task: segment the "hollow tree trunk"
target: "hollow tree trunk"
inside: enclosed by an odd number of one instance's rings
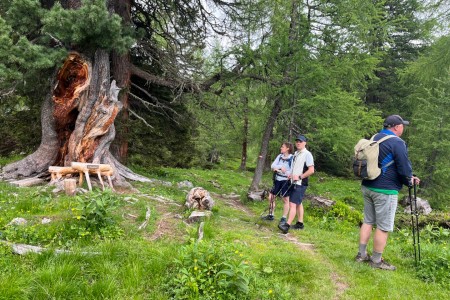
[[[53,84],[54,88],[44,102],[41,116],[42,124],[42,139],[40,147],[37,151],[20,161],[4,167],[2,176],[7,179],[41,175],[47,171],[50,165],[63,166],[68,166],[72,161],[110,164],[115,170],[113,179],[116,185],[125,184],[124,178],[142,181],[149,181],[149,179],[138,175],[122,165],[109,153],[109,147],[115,136],[114,121],[123,104],[118,101],[118,94],[120,90],[116,85],[115,81],[110,82],[110,69],[109,54],[103,50],[98,50],[90,58],[75,52],[70,53],[64,64],[57,74]]]

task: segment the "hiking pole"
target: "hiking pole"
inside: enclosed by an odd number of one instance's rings
[[[292,181],[289,186],[286,190],[285,193],[283,193],[282,197],[285,197],[286,193],[290,190],[293,184]],[[289,179],[288,181],[290,181]]]
[[[286,184],[289,180],[286,180],[286,181],[281,187],[279,191],[274,195],[272,194],[273,196],[270,202],[269,203],[269,214],[272,214],[273,216],[274,204],[274,203],[277,197],[280,196],[281,191],[282,191]],[[284,197],[284,193],[282,197]]]
[[[276,198],[277,197],[278,197],[286,184],[289,180],[285,180],[287,181],[285,182],[277,193],[278,194],[275,194],[269,193],[269,200],[268,215],[273,214],[274,206],[274,202]],[[261,216],[265,214],[266,210],[264,210],[261,215]],[[283,196],[287,193],[284,193],[282,197],[285,197]],[[275,187],[275,184],[274,187],[273,186],[272,191]]]
[[[415,182],[413,183],[414,189],[414,195],[415,211],[417,235],[418,256],[418,260],[419,262],[421,261],[420,242],[420,235],[419,220],[419,213],[417,207],[417,197],[416,184]]]
[[[415,228],[413,206],[412,191],[411,193],[412,188],[410,186],[408,187],[410,204],[411,214],[412,232],[413,240],[414,254],[415,262],[416,267],[417,265],[417,260],[416,241]]]

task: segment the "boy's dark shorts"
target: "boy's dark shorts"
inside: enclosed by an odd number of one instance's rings
[[[288,180],[278,181],[276,180],[274,184],[274,186],[270,192],[274,195],[280,196],[281,197],[289,197],[289,191],[290,183]]]
[[[298,184],[293,184],[291,189],[290,190],[290,197],[289,201],[292,203],[296,203],[294,204],[299,205],[301,204],[307,188],[307,186],[297,185]]]

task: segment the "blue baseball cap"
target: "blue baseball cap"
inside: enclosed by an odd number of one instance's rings
[[[409,125],[409,121],[403,120],[403,118],[398,115],[389,115],[385,120],[383,124],[384,127],[387,128],[393,127],[397,125],[403,124],[404,125]]]
[[[296,139],[294,140],[297,141],[307,142],[307,138],[303,135],[298,135]]]

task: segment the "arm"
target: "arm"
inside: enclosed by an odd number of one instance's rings
[[[312,175],[315,171],[314,165],[310,166],[309,166],[307,171],[303,173],[300,177],[300,179],[303,179]]]
[[[394,149],[394,159],[396,166],[398,175],[404,185],[409,186],[413,177],[411,163],[408,157],[408,153],[407,150],[406,145],[403,140],[399,140],[401,141],[396,142]]]
[[[282,167],[279,164],[280,160],[280,156],[281,154],[277,156],[271,165],[271,170],[275,172],[280,171],[278,170]]]

